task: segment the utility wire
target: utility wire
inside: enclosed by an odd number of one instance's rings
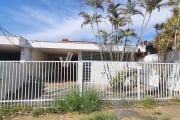
[[[0,31],[5,38],[13,45],[14,45],[14,46],[19,48],[19,46],[14,43],[14,41],[9,37],[19,37],[15,35],[8,31],[3,27],[0,25]]]
[[[17,36],[8,31],[3,27],[0,25],[0,30],[4,32],[1,33],[7,33],[11,36],[17,37]]]

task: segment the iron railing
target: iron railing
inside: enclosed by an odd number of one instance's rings
[[[58,99],[62,99],[64,95],[65,95],[72,91],[78,90],[82,92],[89,89],[95,89],[103,100],[138,100],[143,99],[148,97],[152,97],[156,99],[169,99],[173,98],[180,97],[180,63],[150,63],[128,62],[113,62],[91,61],[0,61],[0,105],[4,105],[15,104],[35,106],[35,105],[42,106],[46,106],[50,104],[53,100]]]

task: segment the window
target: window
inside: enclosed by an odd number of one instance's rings
[[[83,81],[86,82],[90,82],[91,78],[91,62],[84,62],[83,65]]]

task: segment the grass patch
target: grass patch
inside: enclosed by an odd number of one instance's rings
[[[101,100],[99,96],[96,91],[92,90],[88,90],[86,91],[81,95],[79,91],[74,91],[64,97],[64,100],[57,100],[54,102],[54,106],[57,110],[65,112],[72,112],[72,111],[88,113],[99,110],[101,106],[102,101]]]
[[[114,115],[110,114],[98,114],[94,115],[94,116],[87,119],[88,118],[82,120],[116,120],[116,117]]]
[[[24,107],[17,105],[12,105],[8,106],[1,106],[0,109],[0,116],[4,116],[16,114],[24,113],[28,113],[33,109],[31,107],[27,106],[22,106]]]
[[[54,113],[71,112],[79,112],[88,113],[93,112],[99,110],[100,110],[102,102],[98,94],[95,90],[86,90],[88,91],[84,91],[82,95],[81,94],[79,91],[74,91],[66,95],[65,96],[63,100],[55,100],[53,105],[46,108],[35,107],[34,109],[28,106],[22,107],[18,105],[10,106],[0,106],[0,116],[6,116],[18,113],[30,113],[33,115],[31,116],[38,117],[46,113]]]
[[[38,116],[43,115],[45,111],[44,108],[34,108],[32,111],[32,116],[35,117],[40,117]]]
[[[78,91],[75,91],[71,92],[72,93],[66,95],[64,98],[64,100],[56,100],[54,103],[54,107],[58,110],[67,112],[65,111],[71,111],[69,112],[76,111],[80,111],[82,99],[81,98],[80,92]]]
[[[161,115],[162,113],[158,111],[157,111],[152,114],[156,115]]]
[[[136,105],[136,102],[134,101],[123,100],[119,102],[119,106],[122,107],[126,107],[124,108],[128,107],[132,107]]]
[[[173,99],[169,100],[172,102],[180,103],[180,98],[175,98]]]
[[[153,98],[145,98],[147,99],[141,100],[140,99],[139,104],[146,108],[150,109],[156,106],[157,105],[157,101]]]
[[[161,119],[163,120],[171,120],[171,118],[167,117],[163,118]]]
[[[89,113],[95,111],[100,110],[102,102],[98,94],[95,90],[87,90],[89,91],[85,91],[82,96],[82,100],[81,109],[82,112]]]
[[[44,110],[45,112],[46,113],[60,113],[60,111],[55,107],[48,107]]]

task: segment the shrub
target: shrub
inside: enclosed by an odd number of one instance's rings
[[[101,100],[98,94],[95,90],[87,90],[89,91],[85,91],[82,96],[82,105],[81,106],[82,112],[86,112],[87,113],[99,110],[101,106]]]
[[[89,90],[87,91],[86,91],[81,95],[79,91],[74,91],[64,97],[64,100],[56,100],[54,104],[55,105],[54,107],[59,111],[65,111],[63,112],[70,111],[70,112],[73,111],[83,112],[87,113],[95,111],[100,109],[101,104],[101,100],[98,94],[95,90]]]
[[[155,99],[153,98],[147,98],[145,99],[140,101],[140,103],[143,107],[148,108],[153,108],[157,103]]]
[[[38,117],[43,114],[44,114],[44,108],[36,108],[32,110],[32,113],[33,117]]]
[[[55,106],[58,110],[65,111],[80,111],[81,105],[81,99],[82,101],[81,96],[79,91],[74,91],[64,97],[64,100],[56,100],[55,102]]]

